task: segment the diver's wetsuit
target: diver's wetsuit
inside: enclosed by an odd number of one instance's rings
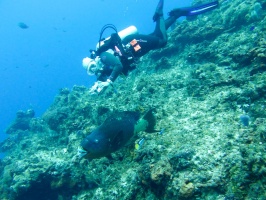
[[[163,14],[163,0],[160,0],[157,6],[153,19],[156,23],[156,27],[153,33],[148,35],[138,34],[133,34],[126,37],[121,41],[118,34],[112,34],[111,38],[104,43],[97,51],[96,54],[100,56],[102,62],[105,66],[106,69],[103,69],[100,76],[96,77],[100,81],[105,81],[109,78],[111,81],[115,81],[115,80],[121,72],[127,75],[128,71],[135,68],[131,67],[132,62],[127,59],[131,55],[135,58],[139,58],[147,53],[152,50],[164,47],[167,43],[167,35],[166,31],[178,18],[182,16],[186,16],[197,15],[213,9],[218,6],[218,1],[213,2],[195,7],[178,8],[171,11],[168,18],[164,21]],[[129,56],[127,51],[126,53],[123,47],[128,44],[135,39],[140,47],[139,51],[134,51],[134,47],[130,52]],[[115,50],[114,46],[118,47],[122,54],[122,56],[118,56],[108,52],[105,52],[109,49]]]
[[[118,56],[115,56],[111,53],[107,52],[104,52],[100,53],[101,62],[104,64],[103,68],[100,72],[96,74],[98,82],[99,81],[104,81],[104,82],[108,79],[109,79],[113,82],[123,70],[123,66]]]

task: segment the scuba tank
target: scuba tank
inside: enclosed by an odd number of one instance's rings
[[[127,36],[133,34],[137,34],[138,32],[136,27],[132,25],[132,26],[127,27],[127,28],[122,30],[118,32],[119,37],[120,35],[121,40],[122,40]]]
[[[108,24],[109,25],[104,26],[101,32],[100,40],[99,41],[96,46],[96,51],[99,47],[99,43],[100,45],[104,44],[105,41],[109,39],[110,39],[110,35],[109,37],[104,39],[105,40],[101,40],[102,33],[103,33],[106,28],[111,28],[115,30],[118,34],[121,39],[122,40],[129,35],[133,34],[137,34],[138,32],[136,27],[134,26],[133,25],[126,28],[118,32],[117,32],[116,28],[112,25]]]
[[[96,59],[97,55],[105,51],[116,56],[119,56],[119,58],[123,65],[123,69],[122,73],[126,75],[127,75],[128,71],[130,71],[136,68],[136,64],[138,60],[138,58],[134,58],[134,56],[132,53],[132,48],[136,48],[137,48],[137,44],[133,44],[134,46],[132,47],[132,43],[125,45],[121,44],[121,40],[125,39],[128,36],[134,34],[138,34],[137,28],[134,26],[130,26],[118,32],[115,26],[111,24],[106,24],[101,30],[99,40],[97,44],[96,45],[96,50],[90,50],[91,54],[90,58],[92,59]],[[107,38],[102,38],[104,31],[109,28],[112,29],[116,32]],[[115,45],[111,44],[112,45],[107,44],[113,39],[115,40],[117,39],[118,41]],[[100,50],[100,53],[99,50],[100,47],[104,47]],[[116,38],[112,38],[112,37],[116,37]]]

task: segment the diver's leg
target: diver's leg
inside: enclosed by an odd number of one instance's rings
[[[168,30],[168,28],[172,26],[172,24],[174,24],[177,19],[178,18],[174,16],[170,16],[165,20],[164,24],[165,22],[165,29]]]
[[[169,15],[169,16],[165,21],[165,25],[166,31],[179,17],[184,16],[191,16],[200,14],[214,9],[219,5],[218,1],[215,1],[210,3],[201,5],[200,6],[190,7],[178,8],[174,9],[168,13]]]
[[[178,18],[182,16],[192,16],[204,13],[211,10],[216,9],[214,8],[218,7],[219,3],[218,1],[214,1],[214,2],[209,3],[197,6],[191,7],[187,7],[174,9],[168,13],[170,17],[174,16],[174,17]]]
[[[162,15],[156,22],[156,26],[155,30],[153,34],[154,35],[160,38],[159,45],[159,47],[162,47],[166,45],[167,41],[168,37],[167,39],[167,34],[166,30],[165,21]]]
[[[154,22],[156,22],[159,17],[162,16],[163,16],[163,12],[164,0],[159,0],[159,3],[157,5],[154,16],[153,17]]]
[[[165,22],[163,15],[163,7],[164,1],[162,0],[160,0],[156,8],[155,15],[154,13],[153,19],[156,23],[156,26],[154,31],[151,35],[155,36],[159,38],[159,44],[158,48],[166,45],[167,41],[167,35],[166,31]]]

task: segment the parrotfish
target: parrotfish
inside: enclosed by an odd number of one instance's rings
[[[136,134],[141,131],[152,132],[154,131],[154,127],[156,122],[155,116],[153,115],[153,111],[151,108],[145,115],[141,117],[140,113],[131,111],[118,112],[114,114],[109,117],[98,127],[89,134],[81,143],[82,150],[80,148],[78,153],[80,157],[89,158],[87,159],[99,158],[110,154],[120,149],[127,144],[130,144]]]

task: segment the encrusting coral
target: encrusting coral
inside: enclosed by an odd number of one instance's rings
[[[218,200],[241,199],[266,199],[265,187],[266,181],[266,158],[265,154],[266,130],[265,100],[266,94],[265,51],[265,15],[266,2],[251,0],[243,1],[229,1],[225,0],[220,2],[220,8],[213,11],[182,22],[169,34],[169,42],[166,48],[154,51],[145,56],[136,69],[125,78],[120,78],[114,83],[117,93],[111,88],[99,96],[90,96],[88,87],[74,86],[72,90],[62,89],[51,106],[41,118],[21,114],[8,129],[9,138],[1,144],[1,150],[6,152],[6,156],[0,163],[0,199],[18,200],[27,199],[66,199],[79,200],[122,199],[126,200],[135,199],[190,199],[214,199]],[[91,160],[80,159],[76,156],[81,140],[115,111],[144,111],[150,108],[155,108],[157,123],[155,128],[159,132],[151,133],[139,132],[137,138],[144,138],[146,142],[138,149],[134,149],[134,142],[107,157]],[[244,125],[239,118],[244,115],[249,115],[249,123]],[[254,8],[258,9],[259,18],[254,19]]]

